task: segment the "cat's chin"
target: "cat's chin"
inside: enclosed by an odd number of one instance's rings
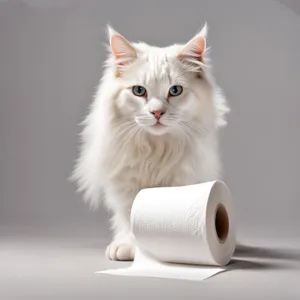
[[[163,125],[160,123],[156,123],[156,124],[151,126],[147,126],[147,129],[146,130],[150,133],[154,135],[163,135],[167,133],[169,131],[168,126]]]

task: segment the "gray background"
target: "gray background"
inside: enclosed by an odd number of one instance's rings
[[[291,288],[298,259],[297,252],[300,222],[299,213],[299,153],[300,101],[299,96],[300,0],[255,0],[135,1],[7,0],[0,1],[0,233],[0,260],[3,267],[0,273],[0,291],[9,299],[32,297],[55,299],[77,298],[118,299],[127,287],[129,295],[143,295],[133,289],[136,283],[146,291],[148,296],[159,296],[158,289],[165,289],[165,295],[175,298],[185,295],[180,288],[189,288],[191,297],[198,297],[200,293],[213,297],[223,294],[231,297],[243,294],[248,287],[247,297],[259,296],[262,288],[265,296],[296,297],[297,291]],[[107,226],[107,215],[104,210],[92,212],[81,202],[81,196],[75,193],[75,186],[67,180],[77,155],[79,123],[84,117],[100,78],[105,57],[105,27],[108,22],[130,40],[140,40],[161,46],[187,41],[201,28],[206,20],[209,26],[208,42],[212,49],[211,53],[214,72],[229,101],[232,111],[229,117],[229,126],[221,133],[221,146],[225,172],[225,180],[231,189],[237,209],[240,240],[246,241],[248,246],[241,247],[236,254],[252,256],[251,260],[240,262],[238,270],[215,277],[203,284],[176,283],[180,289],[172,290],[173,281],[116,279],[93,276],[93,271],[109,266],[118,266],[102,259],[103,247],[110,241]],[[278,259],[290,262],[277,268]],[[271,266],[261,263],[261,259],[272,260]],[[290,282],[290,286],[274,284],[281,281]],[[236,282],[240,289],[234,293]],[[266,284],[271,288],[266,293]]]

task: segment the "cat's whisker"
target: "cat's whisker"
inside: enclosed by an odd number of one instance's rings
[[[136,125],[137,124],[133,123],[132,124],[126,127],[121,131],[117,131],[114,137],[113,136],[113,140],[116,139],[121,138],[119,137],[126,133],[126,131],[128,131]]]
[[[192,132],[188,130],[187,129],[187,133],[197,142],[201,141],[200,140],[200,139],[197,135]]]
[[[136,128],[134,128],[129,132],[128,133],[116,146],[117,148],[121,148],[122,149],[126,148],[129,142],[131,142],[132,138],[137,131],[139,129],[135,127]]]
[[[141,125],[140,124],[138,130],[137,134],[137,138],[136,140],[138,149],[139,148],[143,148],[141,147],[142,143],[142,137],[144,133],[144,132]]]
[[[125,141],[124,146],[127,146],[129,142],[130,143],[132,140],[132,138],[136,135],[139,130],[139,127],[138,126],[136,127],[132,130],[131,131],[124,139]]]
[[[188,127],[197,133],[202,133],[203,131],[203,129],[202,128],[197,126],[197,125],[190,124],[186,124],[187,128]]]
[[[175,124],[176,124],[175,120],[169,120],[167,119],[163,121],[165,122],[161,123],[166,126],[171,126]]]
[[[194,130],[195,131],[199,132],[197,133],[202,133],[202,134],[207,132],[207,129],[206,128],[195,123],[184,122],[184,120],[182,123],[186,124],[184,125]]]
[[[114,126],[116,127],[112,130],[113,134],[112,137],[115,138],[119,137],[121,135],[127,130],[135,125],[134,123],[131,123],[127,124],[121,124],[118,126]]]
[[[200,140],[199,136],[198,136],[192,131],[187,129],[186,131],[189,135],[193,137],[193,139],[197,142],[201,141]]]
[[[177,119],[178,119],[178,116],[170,115],[171,116],[166,116],[165,119],[174,119],[172,120]]]
[[[136,124],[134,124],[130,127],[125,129],[122,133],[122,134],[117,135],[115,140],[119,139],[118,140],[118,143],[116,144],[116,148],[121,148],[127,145],[127,143],[130,139],[130,137],[137,128],[137,126],[133,126]]]
[[[192,130],[194,129],[190,127],[186,124],[188,123],[180,122],[180,125],[181,127],[184,132],[189,134],[189,136],[190,136],[197,142],[201,141],[200,140],[200,136],[199,136]]]
[[[188,139],[190,142],[194,142],[192,141],[195,139],[193,135],[191,135],[191,134],[183,124],[179,123],[179,128]],[[193,140],[191,140],[192,138]]]
[[[121,118],[123,119],[118,121],[119,122],[114,123],[114,126],[119,126],[120,124],[124,125],[123,124],[133,123],[134,121],[132,117],[123,117],[125,118]]]

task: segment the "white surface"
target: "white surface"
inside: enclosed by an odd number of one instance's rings
[[[118,300],[122,299],[141,300],[165,299],[180,300],[185,299],[194,300],[198,299],[264,300],[268,299],[277,300],[298,300],[300,293],[299,281],[300,271],[300,239],[296,238],[278,236],[266,239],[259,230],[254,239],[244,238],[245,246],[239,247],[230,264],[224,268],[232,270],[220,274],[202,282],[179,280],[170,280],[154,278],[109,276],[95,274],[96,270],[108,268],[121,268],[129,265],[129,263],[113,262],[109,261],[104,257],[105,247],[110,241],[106,231],[94,228],[71,227],[68,231],[60,227],[47,229],[40,226],[32,228],[4,228],[0,226],[0,300],[40,300],[45,299],[54,300]]]
[[[216,181],[199,184],[177,187],[149,188],[139,192],[134,202],[131,215],[131,227],[138,245],[137,254],[133,263],[129,268],[103,271],[97,272],[102,274],[166,278],[192,280],[202,280],[226,270],[220,267],[229,264],[235,245],[235,223],[231,199],[229,190],[223,182]],[[215,222],[217,208],[221,205],[227,210],[229,222],[228,233],[222,242],[218,237]]]
[[[109,261],[104,257],[105,247],[111,241],[106,231],[94,228],[73,227],[66,229],[59,227],[49,229],[42,227],[24,228],[0,227],[0,300],[39,300],[43,299],[68,300],[101,300],[118,300],[123,299],[140,300],[167,299],[178,300],[187,299],[191,300],[208,299],[256,300],[277,299],[298,300],[300,293],[299,281],[300,271],[300,241],[298,237],[279,236],[266,239],[261,230],[253,233],[256,237],[250,239],[243,234],[245,246],[239,247],[230,264],[224,268],[232,270],[220,274],[202,282],[179,280],[170,280],[153,278],[133,277],[107,276],[95,274],[95,270],[110,268],[121,268],[129,265],[129,263],[113,262]]]

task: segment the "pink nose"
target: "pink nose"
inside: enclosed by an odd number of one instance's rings
[[[164,110],[154,110],[156,111],[151,111],[151,115],[152,113],[156,119],[159,120],[161,117],[165,112]]]

